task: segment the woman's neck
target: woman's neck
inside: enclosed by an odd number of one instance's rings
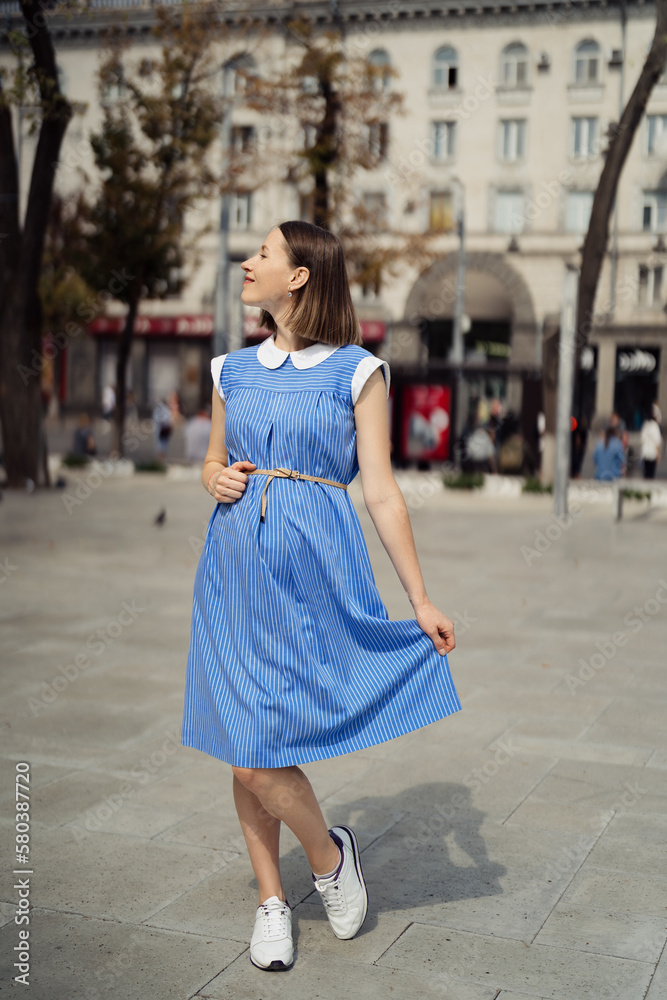
[[[298,336],[291,331],[288,325],[280,320],[274,320],[276,325],[276,332],[274,335],[274,340],[275,346],[284,351],[289,352],[299,351],[317,342],[316,341]]]

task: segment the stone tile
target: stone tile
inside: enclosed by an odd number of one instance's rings
[[[476,694],[471,700],[471,707],[483,710],[493,708],[497,711],[513,712],[516,717],[526,717],[570,720],[575,719],[590,723],[598,719],[614,699],[610,696],[600,696],[584,693],[574,699],[565,691],[558,690],[546,696],[529,690],[509,691],[501,684],[488,684],[484,691]]]
[[[559,831],[565,833],[592,836],[599,831],[603,812],[599,804],[584,801],[571,804],[565,804],[549,801],[547,796],[538,797],[533,793],[508,817],[507,824],[519,829]]]
[[[667,1000],[667,951],[664,951],[662,956],[657,966],[648,991],[644,1000]]]
[[[526,753],[533,753],[554,758],[627,765],[640,767],[647,763],[653,752],[651,748],[644,747],[618,746],[614,744],[605,745],[593,742],[573,742],[549,736],[539,737],[517,736],[516,741]]]
[[[432,975],[447,974],[469,983],[487,984],[499,990],[534,993],[549,1000],[580,1000],[584,997],[604,996],[610,1000],[642,1000],[654,968],[650,964],[535,944],[528,946],[523,942],[474,934],[468,934],[442,927],[413,924],[379,960],[379,967]]]
[[[60,697],[49,708],[34,718],[27,716],[21,720],[19,730],[11,735],[15,755],[23,759],[32,759],[37,754],[44,755],[47,760],[60,766],[66,766],[71,759],[85,760],[93,758],[98,760],[111,751],[135,745],[152,736],[151,728],[155,726],[155,715],[151,708],[140,708],[120,703],[105,705],[95,700],[79,703],[75,712],[64,697]]]
[[[125,921],[143,921],[226,864],[222,855],[213,850],[164,843],[113,834],[90,833],[69,827],[51,828],[33,827],[33,837],[36,845],[48,843],[50,849],[41,853],[38,898],[34,901],[42,907]]]
[[[73,914],[59,914],[35,910],[31,913],[30,940],[35,949],[28,992],[32,1000],[100,1000],[112,996],[130,1000],[187,1000],[234,961],[247,945],[203,935],[184,934],[115,921],[86,918]],[[8,953],[7,944],[14,945],[14,935],[5,926],[0,935],[8,938],[2,952]],[[3,968],[3,980],[6,984],[14,973]]]
[[[399,913],[413,921],[438,924],[530,941],[538,931],[592,845],[593,837],[571,836],[549,831],[523,831],[519,837],[515,827],[484,822],[483,813],[470,811],[447,820],[437,813],[406,817],[362,853],[362,862],[374,911]]]
[[[667,750],[655,750],[647,762],[646,766],[650,768],[665,770],[667,769]]]
[[[100,807],[108,796],[118,795],[120,784],[119,779],[100,772],[87,769],[69,773],[63,777],[39,788],[31,793],[31,813],[33,817],[44,823],[59,825],[69,822],[89,810],[93,812]]]
[[[641,876],[597,868],[588,861],[575,876],[562,898],[561,903],[566,906],[592,906],[612,912],[624,914],[641,914],[662,917],[667,916],[667,873],[662,877],[655,874]]]
[[[660,729],[638,726],[634,728],[622,725],[607,725],[601,722],[592,725],[585,735],[588,742],[598,742],[604,744],[614,743],[619,746],[640,746],[663,750],[667,750],[667,731],[664,726]]]
[[[659,816],[651,816],[639,813],[632,815],[625,813],[614,817],[592,851],[588,860],[595,868],[605,868],[637,875],[650,875],[667,871],[667,815]]]
[[[535,939],[535,943],[590,952],[652,963],[657,961],[667,940],[667,930],[664,917],[612,912],[592,906],[574,906],[559,904],[552,912]]]
[[[600,814],[606,814],[613,809],[617,811],[643,811],[645,801],[656,798],[663,804],[658,806],[658,811],[667,811],[667,789],[660,773],[643,768],[592,761],[559,760],[532,793],[528,801],[554,804],[583,806],[600,810]]]
[[[509,991],[504,989],[497,994],[496,1000],[544,1000],[544,994],[539,995],[533,993],[529,994],[523,992],[519,994],[513,991]]]
[[[667,698],[654,696],[648,701],[644,698],[640,698],[628,696],[616,698],[610,706],[606,709],[598,720],[599,724],[604,726],[664,731],[664,724],[667,713]]]
[[[514,744],[508,745],[509,753],[487,750],[460,752],[453,758],[421,751],[418,756],[419,782],[415,778],[415,760],[413,754],[396,755],[366,773],[362,781],[352,781],[334,797],[326,801],[327,806],[338,806],[336,822],[346,823],[353,813],[363,828],[367,812],[387,826],[405,813],[412,812],[419,816],[424,812],[431,814],[436,803],[447,807],[455,794],[460,802],[458,810],[466,810],[466,801],[475,809],[483,809],[487,817],[501,821],[510,815],[556,762],[552,759],[524,754]]]
[[[0,901],[0,928],[11,921],[13,925],[16,912],[16,903],[11,903],[3,901]],[[10,883],[7,883],[6,892],[9,894],[12,890],[8,887]]]
[[[369,909],[364,925],[354,938],[345,944],[345,961],[372,965],[409,926],[410,920],[403,915]],[[329,958],[333,961],[340,956],[341,949],[340,942],[333,934],[323,906],[319,898],[315,898],[314,902],[304,901],[294,908],[295,934],[295,942],[304,955],[316,955]]]
[[[267,976],[259,970],[251,969],[248,958],[243,955],[205,987],[197,996],[203,1000],[283,1000],[287,992],[297,1000],[340,1000],[342,988],[346,996],[368,1000],[387,1000],[392,997],[410,1000],[494,1000],[497,992],[485,984],[467,983],[429,971],[425,973],[405,972],[388,968],[352,962],[347,957],[346,941],[341,941],[339,952],[335,957],[315,955],[296,952],[294,967],[282,976]]]

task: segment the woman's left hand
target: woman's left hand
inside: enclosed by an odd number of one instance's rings
[[[432,640],[438,653],[443,655],[452,651],[455,647],[454,623],[429,601],[415,609],[416,619],[421,628]]]

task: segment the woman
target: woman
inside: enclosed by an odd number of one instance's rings
[[[358,932],[367,912],[367,895],[356,836],[348,826],[327,827],[309,780],[297,764],[340,755],[389,740],[461,709],[445,656],[454,646],[454,624],[428,599],[419,567],[407,509],[391,470],[388,417],[389,366],[362,348],[340,244],[330,232],[303,222],[286,222],[270,232],[258,253],[244,262],[243,303],[261,308],[260,323],[273,333],[260,344],[212,359],[213,407],[210,441],[201,481],[216,501],[196,575],[181,744],[201,750],[232,765],[235,804],[260,893],[249,957],[259,969],[286,969],[293,963],[291,914],[279,870],[279,835],[283,821],[302,843],[335,936],[348,940]],[[391,621],[378,594],[359,521],[346,488],[359,470],[366,506],[413,606],[417,620]]]
[[[595,467],[595,480],[612,481],[622,476],[625,472],[625,451],[617,435],[618,431],[617,426],[610,424],[606,429],[603,437],[598,441],[594,450],[593,458]]]
[[[654,416],[654,410],[652,406],[647,409],[641,429],[640,444],[644,479],[654,479],[657,466],[660,460],[662,441],[660,426]]]

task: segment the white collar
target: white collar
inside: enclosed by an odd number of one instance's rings
[[[337,349],[337,345],[332,345],[321,342],[317,342],[299,351],[287,352],[275,346],[275,335],[273,334],[261,342],[257,349],[257,358],[264,367],[271,369],[279,368],[289,356],[297,369],[307,369],[326,359]]]

